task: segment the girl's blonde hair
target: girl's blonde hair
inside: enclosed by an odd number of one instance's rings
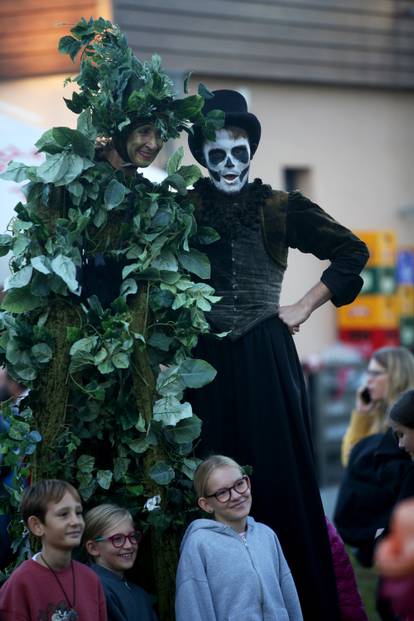
[[[234,467],[240,470],[240,474],[244,473],[242,468],[236,461],[229,457],[221,455],[212,455],[200,463],[195,472],[193,481],[193,485],[198,499],[205,496],[207,493],[207,488],[209,479],[214,470],[221,467]]]
[[[95,539],[96,537],[103,536],[106,531],[125,518],[129,518],[133,522],[132,515],[128,509],[112,504],[101,504],[88,511],[85,516],[85,528],[83,538],[84,542]]]
[[[381,432],[387,428],[387,414],[388,410],[393,404],[406,390],[414,388],[414,356],[409,350],[403,347],[383,347],[373,353],[371,358],[387,371],[388,379],[388,389],[382,405],[382,418],[379,422],[381,426]]]

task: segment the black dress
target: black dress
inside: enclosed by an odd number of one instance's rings
[[[278,299],[284,268],[271,259],[264,249],[260,212],[265,202],[272,200],[272,193],[257,181],[235,198],[216,192],[204,182],[198,190],[201,201],[200,222],[218,229],[222,239],[202,249],[209,255],[212,267],[211,284],[222,298],[208,317],[215,332],[232,331],[222,339],[210,335],[200,340],[194,355],[210,362],[218,372],[212,383],[191,393],[190,398],[194,412],[203,420],[202,437],[198,450],[200,458],[212,453],[226,454],[241,464],[252,466],[252,516],[276,531],[295,580],[305,620],[335,621],[340,619],[335,582],[323,509],[315,474],[307,394],[301,367],[289,330],[277,316]],[[362,283],[358,275],[368,256],[363,243],[299,193],[291,193],[285,206],[285,225],[280,232],[280,243],[333,260],[321,278],[333,293],[333,302],[339,305],[356,297]]]

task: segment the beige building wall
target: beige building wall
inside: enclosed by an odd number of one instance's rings
[[[251,180],[257,175],[276,188],[283,188],[283,171],[285,167],[309,168],[309,179],[301,189],[340,222],[352,229],[378,229],[391,228],[395,230],[400,244],[414,244],[414,216],[403,219],[399,213],[400,208],[414,205],[414,125],[412,121],[414,110],[414,93],[381,90],[295,85],[211,79],[196,76],[192,83],[204,82],[210,89],[233,88],[240,90],[249,97],[249,109],[260,118],[262,126],[262,140],[252,164]],[[295,338],[300,357],[305,358],[311,354],[319,353],[336,341],[335,308],[329,303],[314,313]],[[324,263],[313,257],[291,249],[281,300],[283,304],[293,303],[318,280]]]

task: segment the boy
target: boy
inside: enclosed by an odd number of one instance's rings
[[[80,545],[84,527],[81,501],[77,490],[67,482],[59,480],[41,480],[26,490],[22,498],[21,509],[23,520],[33,535],[41,539],[41,551],[30,560],[24,561],[13,573],[0,590],[0,621],[107,621],[106,608],[104,594],[98,578],[94,572],[85,565],[71,559],[72,550]]]

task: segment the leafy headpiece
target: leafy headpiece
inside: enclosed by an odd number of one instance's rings
[[[138,121],[151,121],[156,126],[164,140],[178,137],[182,130],[188,131],[192,123],[201,123],[207,132],[213,130],[223,120],[212,114],[207,121],[201,113],[205,98],[200,94],[174,99],[174,86],[170,78],[161,68],[161,58],[157,55],[153,55],[151,61],[140,61],[133,53],[119,27],[102,18],[86,21],[83,17],[71,30],[72,35],[63,37],[59,43],[59,50],[63,53],[69,54],[73,61],[81,51],[80,73],[71,81],[78,83],[79,91],[74,93],[71,99],[65,99],[66,104],[70,110],[78,114],[85,110],[89,110],[92,116],[92,123],[100,136],[123,137],[135,127]]]

